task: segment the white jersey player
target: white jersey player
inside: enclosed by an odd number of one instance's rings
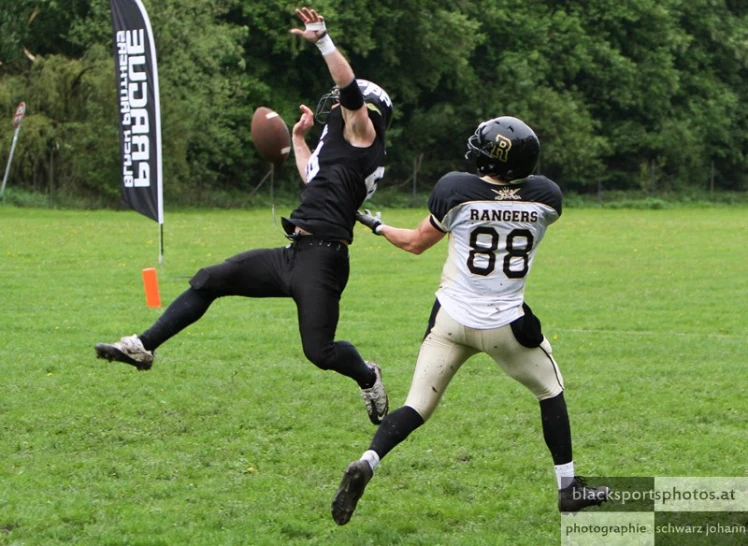
[[[440,232],[449,233],[449,252],[436,298],[452,317],[463,325],[480,329],[496,328],[509,323],[523,315],[522,309],[525,285],[537,249],[545,234],[547,227],[558,219],[561,214],[562,195],[557,185],[545,177],[530,175],[523,184],[508,186],[470,173],[448,173],[436,185],[429,201],[430,223]]]
[[[381,459],[432,415],[449,383],[464,362],[477,353],[487,353],[504,371],[527,387],[539,401],[544,438],[553,459],[558,486],[558,509],[563,512],[573,512],[605,501],[610,493],[607,487],[589,487],[574,471],[571,436],[561,373],[553,357],[551,345],[543,335],[540,323],[524,300],[525,282],[531,270],[537,249],[550,225],[560,218],[562,211],[562,194],[558,186],[547,177],[533,175],[540,153],[539,140],[530,127],[514,117],[500,117],[481,123],[468,141],[467,157],[475,162],[477,173],[452,172],[439,179],[429,199],[429,214],[415,230],[390,227],[367,211],[359,213],[358,220],[399,248],[417,254],[427,250],[448,234],[449,250],[426,334],[419,352],[410,389],[404,406],[391,413],[383,420],[364,454],[348,466],[332,503],[332,516],[339,525],[347,523]]]

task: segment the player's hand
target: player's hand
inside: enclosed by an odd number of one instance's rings
[[[357,221],[370,228],[374,234],[381,235],[381,231],[385,224],[381,221],[381,212],[377,212],[376,215],[372,215],[371,211],[367,209],[364,209],[364,212],[358,211],[356,215]]]
[[[314,115],[311,109],[305,105],[300,105],[301,115],[298,121],[294,126],[292,132],[293,136],[303,139],[307,133],[314,125]]]
[[[291,29],[292,34],[299,36],[312,43],[315,43],[325,36],[327,33],[324,17],[319,14],[314,10],[306,7],[294,10],[297,16],[305,26],[305,30],[297,29]]]

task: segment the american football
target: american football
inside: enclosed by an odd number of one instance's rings
[[[251,135],[255,146],[261,155],[274,164],[278,165],[283,163],[288,159],[291,148],[291,141],[289,129],[284,121],[278,113],[267,107],[261,106],[256,109],[253,115],[251,126]]]

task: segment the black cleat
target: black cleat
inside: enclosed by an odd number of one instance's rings
[[[558,491],[558,508],[561,513],[571,513],[576,512],[590,506],[597,506],[607,501],[610,493],[610,488],[605,486],[595,487],[586,486],[586,482],[584,478],[576,475],[570,485]]]
[[[152,366],[154,355],[152,351],[146,350],[137,335],[124,337],[118,342],[110,344],[99,343],[95,347],[96,353],[98,358],[110,361],[117,361],[132,365],[141,371],[149,370]]]
[[[332,502],[331,510],[334,521],[339,525],[345,525],[351,518],[356,507],[358,501],[364,493],[366,486],[373,476],[373,471],[367,461],[363,460],[359,460],[350,463],[344,473],[343,478]]]

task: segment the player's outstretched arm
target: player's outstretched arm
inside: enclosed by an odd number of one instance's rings
[[[353,70],[346,58],[335,46],[327,31],[324,17],[312,9],[306,7],[296,8],[296,15],[305,26],[304,30],[300,29],[291,29],[292,34],[299,36],[316,45],[320,50],[335,84],[341,89],[341,97],[340,104],[345,122],[345,137],[352,145],[362,147],[369,146],[376,139],[376,131],[370,118],[357,84]]]
[[[316,45],[320,50],[336,85],[342,87],[350,83],[355,77],[353,70],[347,60],[335,46],[327,31],[324,17],[311,8],[303,7],[295,10],[297,16],[304,25],[305,29],[291,29],[292,34],[299,36]]]
[[[416,229],[405,229],[387,225],[383,223],[379,214],[373,216],[369,210],[357,213],[357,220],[371,229],[375,234],[383,236],[393,245],[408,252],[418,255],[432,247],[442,239],[446,234],[434,228],[430,221],[430,217],[426,217]]]

